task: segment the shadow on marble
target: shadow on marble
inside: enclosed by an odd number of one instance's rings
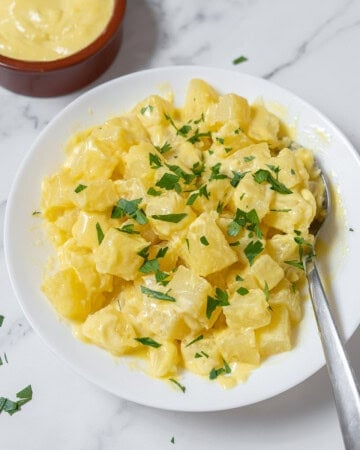
[[[110,68],[95,82],[89,87],[94,87],[107,81],[129,73],[141,70],[148,67],[150,61],[157,47],[158,35],[158,26],[155,12],[152,5],[145,0],[128,0],[124,26],[123,42],[119,53]]]

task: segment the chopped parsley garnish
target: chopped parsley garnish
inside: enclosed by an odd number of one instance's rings
[[[156,188],[150,187],[147,192],[148,195],[155,196],[159,196],[163,193],[161,191],[154,189]]]
[[[162,167],[161,159],[160,159],[158,155],[151,153],[149,153],[149,164],[152,169],[157,169],[161,167]]]
[[[188,247],[190,247],[189,243],[189,239],[187,237],[185,240],[188,250],[190,250],[190,248]]]
[[[136,230],[134,230],[134,224],[129,224],[125,225],[120,228],[116,228],[118,231],[123,232],[129,234],[140,234],[140,232]]]
[[[244,62],[248,61],[248,58],[243,55],[242,55],[238,57],[233,60],[232,63],[235,65],[237,65]]]
[[[224,149],[226,153],[228,153],[232,151],[234,149],[231,147],[225,147]]]
[[[204,117],[204,113],[201,113],[201,115],[199,119],[195,120],[194,119],[194,124],[199,124],[200,122],[204,122],[205,118]]]
[[[189,125],[183,125],[182,127],[177,129],[177,135],[182,135],[180,136],[186,137],[187,135],[191,130],[191,126]]]
[[[210,195],[210,194],[207,190],[207,186],[205,183],[204,185],[200,187],[197,191],[193,192],[189,197],[186,203],[188,205],[193,205],[196,199],[203,196],[207,199],[209,199]]]
[[[41,212],[36,210],[32,212],[32,214],[33,216],[41,214]]]
[[[202,351],[200,353],[196,352],[194,355],[194,358],[198,359],[199,358],[204,357],[209,358],[209,356],[206,352]]]
[[[163,188],[167,190],[171,190],[175,189],[177,192],[181,192],[181,188],[179,184],[180,177],[178,175],[169,173],[165,173],[161,178],[156,184],[157,187]]]
[[[259,169],[259,170],[254,173],[256,174],[253,174],[254,181],[258,183],[258,184],[262,184],[263,182],[267,182],[271,185],[271,189],[277,192],[285,195],[290,194],[293,192],[289,189],[283,184],[273,177],[269,171],[263,169]]]
[[[209,379],[212,380],[216,379],[219,375],[225,374],[229,374],[231,373],[231,369],[228,363],[223,359],[224,367],[219,368],[217,369],[213,368],[210,372],[209,375]]]
[[[209,245],[209,243],[206,237],[206,235],[205,237],[204,235],[200,237],[200,241],[202,245],[207,246]]]
[[[301,269],[299,270],[304,270],[303,263],[300,261],[295,260],[292,260],[288,261],[283,261],[287,264],[296,268]]]
[[[156,272],[158,269],[159,271],[159,264],[157,259],[152,259],[154,260],[149,260],[145,261],[139,269],[139,272],[144,273],[146,274]]]
[[[292,175],[295,175],[295,173],[294,169],[291,168],[291,171],[290,171]]]
[[[222,213],[224,206],[224,204],[220,201],[219,200],[216,210],[220,215]]]
[[[162,249],[161,247],[156,255],[156,258],[163,258],[166,254],[168,250],[168,247],[162,247]]]
[[[154,146],[156,149],[157,150],[162,154],[163,154],[171,150],[172,148],[170,144],[166,141],[162,146],[163,147],[155,146]]]
[[[292,209],[270,209],[271,212],[288,212],[292,211]]]
[[[0,328],[2,326],[5,318],[3,315],[0,315]]]
[[[203,339],[203,335],[199,335],[198,337],[194,339],[185,346],[188,347],[196,342],[197,342]]]
[[[211,169],[210,167],[211,173],[209,180],[210,181],[217,179],[224,179],[228,178],[228,176],[220,173],[221,163],[220,162],[211,167]]]
[[[75,193],[79,193],[85,189],[87,188],[87,186],[82,184],[79,184],[74,190]]]
[[[247,230],[254,232],[259,239],[263,237],[260,228],[260,222],[259,218],[255,209],[253,209],[247,212],[237,208],[233,221],[228,224],[227,231],[228,235],[234,237],[238,235],[241,229],[246,227]]]
[[[236,241],[229,243],[229,245],[235,247],[235,246],[239,246],[240,245],[240,241]]]
[[[249,262],[249,263],[251,267],[257,255],[261,253],[264,249],[263,245],[261,241],[251,241],[249,243],[244,250],[245,255],[247,258]]]
[[[142,345],[146,346],[150,346],[154,348],[159,348],[162,344],[159,343],[152,339],[153,338],[147,337],[137,337],[139,338],[134,338],[134,339],[142,344]]]
[[[174,297],[170,296],[165,293],[158,291],[153,290],[148,288],[144,286],[141,286],[141,292],[151,298],[154,298],[160,300],[175,302],[176,300]]]
[[[198,176],[198,177],[202,175],[202,174],[205,170],[205,166],[204,163],[197,162],[193,164],[191,171],[192,171],[194,175]]]
[[[248,289],[244,287],[240,287],[236,292],[240,295],[243,296],[247,295],[249,292],[249,290]]]
[[[306,241],[302,236],[301,238],[301,231],[297,230],[294,230],[295,235],[294,240],[298,246],[299,260],[295,260],[285,261],[284,262],[289,265],[295,267],[299,269],[304,270],[303,261],[304,251],[304,247],[308,249],[309,250],[307,254],[307,261],[311,260],[314,255],[314,251],[313,246],[310,242]]]
[[[218,137],[216,137],[216,141],[221,144],[224,144],[224,138]]]
[[[278,177],[280,170],[281,170],[279,166],[275,166],[270,164],[266,164],[267,167],[271,169],[270,170],[274,172],[276,176],[276,179],[278,179]]]
[[[248,172],[247,171],[242,173],[241,172],[237,172],[233,171],[233,178],[230,180],[230,184],[235,188],[237,187],[240,182]]]
[[[196,175],[192,174],[186,172],[180,167],[176,165],[172,165],[166,164],[166,165],[169,169],[171,171],[184,181],[185,184],[189,184],[194,180],[195,176]]]
[[[210,319],[212,314],[218,306],[228,306],[229,304],[228,299],[228,295],[226,291],[222,291],[220,288],[216,288],[216,296],[214,297],[208,296],[207,298],[207,302],[206,315],[208,319]]]
[[[153,219],[167,222],[178,223],[185,218],[188,214],[186,213],[178,213],[180,214],[175,214],[157,215],[153,215],[151,216]]]
[[[173,445],[175,443],[175,439],[173,436],[170,441]]]
[[[269,287],[266,281],[265,282],[264,289],[264,293],[266,301],[268,302],[269,300]]]
[[[100,224],[99,223],[98,221],[96,224],[97,237],[99,245],[101,244],[104,238],[104,234]]]
[[[21,407],[32,399],[33,394],[31,385],[29,385],[15,395],[18,399],[17,401],[13,401],[8,399],[4,397],[0,397],[0,413],[4,411],[11,415],[12,415],[21,409]]]
[[[238,281],[244,281],[244,277],[243,279],[240,275],[236,275],[235,280]]]
[[[121,198],[113,208],[111,218],[120,218],[126,216],[132,217],[135,221],[142,225],[147,223],[148,221],[146,217],[145,212],[141,209],[139,209],[139,205],[143,199],[141,198],[135,199],[130,201],[123,198]]]
[[[153,111],[154,107],[152,105],[148,105],[146,106],[141,108],[140,112],[143,116],[148,110],[151,113]]]
[[[185,393],[186,389],[186,387],[179,383],[176,379],[173,378],[169,378],[169,382],[170,381],[176,385],[177,385],[180,390],[184,393]]]
[[[201,139],[199,138],[206,137],[211,137],[211,132],[206,132],[200,133],[198,128],[197,128],[194,133],[195,134],[186,140],[190,142],[190,143],[195,144],[196,142],[200,142]]]
[[[169,274],[165,272],[163,272],[159,270],[158,269],[155,273],[155,276],[156,282],[164,286],[166,286],[169,282],[169,280],[165,280],[169,277]]]
[[[137,255],[138,255],[143,258],[146,259],[148,258],[148,251],[150,247],[150,245],[148,245],[138,252],[137,251]]]
[[[349,229],[350,232],[354,232],[354,229],[353,228],[349,228]]]
[[[254,160],[255,158],[255,156],[253,155],[249,155],[251,156],[246,156],[242,159],[246,162],[250,162]]]

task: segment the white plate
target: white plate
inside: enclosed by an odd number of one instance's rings
[[[177,103],[182,103],[188,81],[193,77],[203,78],[223,93],[235,92],[251,100],[261,97],[267,105],[297,129],[296,140],[313,149],[325,172],[329,174],[341,196],[336,212],[326,226],[324,237],[328,250],[322,257],[320,266],[328,275],[328,290],[340,328],[346,338],[350,338],[360,321],[360,303],[358,297],[358,268],[360,203],[357,196],[360,191],[360,168],[359,157],[349,142],[333,124],[314,108],[291,93],[264,80],[236,72],[202,67],[185,66],[154,69],[136,73],[113,80],[84,94],[63,110],[43,131],[30,150],[21,167],[14,183],[8,203],[5,222],[5,249],[8,268],[12,283],[25,314],[32,326],[52,349],[84,377],[112,393],[141,404],[172,410],[197,411],[223,410],[253,403],[278,394],[305,380],[325,363],[309,300],[305,302],[304,317],[299,328],[294,350],[270,358],[254,371],[246,383],[229,390],[223,390],[218,384],[186,373],[180,380],[186,387],[186,394],[170,387],[169,383],[150,378],[143,373],[130,368],[123,360],[116,361],[104,351],[74,339],[68,326],[59,320],[39,288],[46,259],[49,253],[49,247],[39,243],[42,238],[38,219],[30,214],[39,206],[41,180],[44,176],[53,172],[64,159],[63,145],[74,131],[105,121],[108,117],[124,112],[146,96],[164,90],[164,81],[172,86]],[[348,227],[353,227],[356,231],[350,232]]]

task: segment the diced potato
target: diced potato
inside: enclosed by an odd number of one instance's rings
[[[215,179],[206,185],[206,189],[208,194],[208,199],[203,195],[197,197],[195,201],[192,206],[193,209],[199,213],[204,212],[210,212],[216,210],[221,204],[223,209],[228,203],[231,197],[232,193],[232,189],[228,179]],[[192,194],[194,193],[190,193],[189,198]]]
[[[91,213],[84,211],[80,211],[77,221],[74,224],[72,230],[72,234],[78,245],[89,249],[93,249],[97,248],[99,244],[98,240],[96,224],[98,223],[104,233],[112,226],[119,226],[120,220],[109,219],[105,214],[97,213]]]
[[[167,286],[170,291],[172,296],[176,298],[176,307],[179,315],[184,317],[185,322],[193,329],[197,326],[196,322],[199,322],[204,328],[209,328],[214,321],[216,320],[217,314],[209,320],[206,316],[207,296],[212,294],[212,286],[203,278],[194,274],[191,270],[181,265],[180,264],[172,279]]]
[[[294,322],[298,322],[301,320],[302,314],[300,294],[296,286],[291,284],[287,279],[283,279],[270,293],[269,303],[271,307],[276,306],[284,306],[288,309],[290,320]]]
[[[137,347],[136,334],[125,314],[119,311],[112,305],[108,305],[108,306],[87,317],[81,328],[82,334],[91,342],[105,349],[115,355],[121,355],[130,351]]]
[[[183,359],[184,365],[188,370],[201,375],[208,375],[212,369],[223,365],[220,352],[212,335],[203,335],[203,338],[193,343],[190,342],[199,336],[195,336],[191,340],[190,338],[181,342],[181,352]]]
[[[209,106],[206,115],[206,122],[211,126],[221,126],[230,121],[236,122],[241,130],[246,130],[249,124],[250,118],[250,108],[246,99],[235,94],[227,94],[220,97],[218,102]]]
[[[86,211],[99,211],[97,212],[105,211],[106,209],[115,205],[118,199],[118,195],[115,183],[111,180],[106,179],[100,180],[93,181],[87,184],[87,188],[77,193],[74,190],[71,195],[72,201],[77,207]]]
[[[79,214],[79,210],[76,208],[72,208],[70,209],[64,210],[64,213],[56,219],[55,223],[57,227],[61,230],[66,232],[69,237],[70,237],[74,223],[77,221]]]
[[[187,240],[186,248],[183,249],[182,256],[188,266],[197,274],[202,276],[206,276],[214,272],[219,271],[232,264],[237,260],[236,254],[229,245],[224,235],[218,226],[216,222],[218,214],[214,212],[203,213],[190,224],[186,238]]]
[[[263,167],[271,156],[269,147],[267,143],[258,143],[260,144],[255,144],[244,147],[236,151],[226,158],[222,164],[222,172],[226,173],[230,177],[234,170],[242,173],[250,171],[254,172],[258,169]]]
[[[83,321],[91,312],[95,311],[102,306],[103,299],[95,298],[93,299],[89,296],[84,284],[81,282],[79,277],[73,268],[69,268],[58,272],[51,276],[45,278],[42,286],[42,290],[51,302],[58,313],[62,316],[67,319],[78,321]]]
[[[270,211],[263,219],[266,224],[285,233],[292,233],[294,229],[306,233],[316,213],[316,203],[313,195],[308,189],[303,189],[300,193],[294,192],[288,195],[285,195],[275,192],[269,208],[278,211]]]
[[[150,154],[157,154],[159,157],[155,148],[150,144],[146,143],[142,143],[136,146],[132,146],[126,154],[124,154],[123,159],[125,163],[124,178],[127,179],[138,178],[146,188],[147,188],[155,184],[155,180],[156,170],[150,167]]]
[[[60,208],[60,214],[62,215],[65,208],[72,208],[74,205],[71,196],[74,189],[74,182],[68,171],[62,170],[52,175],[44,178],[42,184],[41,210],[44,217],[49,220],[54,220],[58,218],[58,212]]]
[[[292,151],[286,148],[282,149],[277,156],[270,159],[268,164],[279,168],[278,178],[280,182],[284,184],[288,188],[292,188],[297,185],[302,188],[306,188],[309,177],[308,171],[306,169],[302,160],[295,151]]]
[[[212,146],[212,150],[214,150],[216,156],[220,158],[225,158],[232,154],[240,149],[250,146],[255,143],[246,135],[246,133],[239,128],[239,122],[231,120],[227,122],[216,132],[212,133],[213,140],[215,144]]]
[[[205,114],[209,106],[214,103],[218,101],[218,95],[214,88],[201,79],[192,79],[189,83],[186,96],[185,104],[182,110],[182,119],[185,121],[192,119],[198,120],[202,114]]]
[[[132,200],[140,198],[146,198],[146,192],[145,188],[140,179],[136,178],[130,178],[125,180],[121,179],[122,180],[116,180],[115,183],[119,198],[125,198],[128,200]]]
[[[148,198],[148,200],[145,211],[150,224],[159,237],[163,239],[168,239],[175,233],[186,229],[194,219],[195,215],[191,208],[185,204],[184,200],[180,195],[173,191],[169,191],[160,196]],[[172,214],[187,214],[178,221],[168,221],[154,218],[153,216],[166,216]]]
[[[256,141],[267,141],[272,142],[277,140],[280,124],[279,119],[273,114],[268,111],[263,105],[259,104],[255,104],[251,106],[251,117],[249,126],[247,132],[250,138],[254,139]]]
[[[177,372],[177,365],[179,361],[179,355],[177,347],[173,342],[168,341],[162,343],[161,347],[155,348],[149,348],[148,353],[148,370],[150,375],[157,377],[161,377],[170,376]]]
[[[298,259],[298,252],[299,248],[298,244],[294,241],[294,234],[275,234],[272,238],[267,241],[266,246],[267,251],[274,260],[279,263],[289,260],[294,260]]]
[[[259,289],[250,289],[248,293],[244,295],[241,295],[236,292],[229,298],[230,305],[223,308],[227,323],[230,328],[238,329],[240,327],[250,327],[254,329],[262,327],[268,324],[272,318],[269,310],[269,306],[266,300],[264,292]]]
[[[121,232],[111,227],[106,233],[100,246],[94,251],[94,257],[97,269],[99,273],[108,273],[122,278],[126,280],[134,280],[138,274],[138,270],[143,263],[143,259],[137,253],[150,243],[138,235],[134,234],[129,234]]]
[[[258,365],[260,361],[260,356],[256,344],[255,334],[253,330],[249,328],[237,329],[233,329],[227,328],[216,333],[215,336],[216,345],[220,351],[223,358],[227,363],[236,362]]]
[[[174,108],[172,104],[163,98],[157,95],[151,95],[139,103],[135,106],[134,111],[141,122],[143,126],[147,128],[156,125],[161,125],[166,126],[168,122],[165,116],[165,114],[171,117],[175,116],[174,115]]]
[[[284,272],[282,268],[268,255],[264,254],[259,256],[252,265],[251,270],[252,273],[258,281],[260,286],[264,287],[267,283],[269,290],[273,289],[284,277]]]
[[[257,344],[259,349],[260,355],[264,357],[274,354],[280,353],[291,349],[291,327],[288,309],[284,306],[274,307],[272,312],[271,323],[268,325],[256,331]]]

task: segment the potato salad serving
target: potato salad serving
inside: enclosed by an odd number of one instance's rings
[[[138,103],[130,112],[73,135],[67,143],[65,161],[58,171],[43,180],[40,214],[46,233],[56,250],[56,267],[47,267],[42,286],[43,291],[59,315],[71,322],[76,337],[100,347],[115,356],[128,355],[136,358],[150,376],[173,381],[183,392],[186,388],[178,381],[185,369],[228,388],[243,380],[270,355],[290,350],[292,346],[292,331],[302,317],[301,290],[304,284],[303,257],[313,255],[313,237],[309,231],[310,224],[321,211],[323,185],[311,151],[293,143],[285,125],[260,102],[251,105],[237,93],[221,94],[203,80],[193,79],[189,84],[184,105],[179,109],[168,98],[152,95]]]

